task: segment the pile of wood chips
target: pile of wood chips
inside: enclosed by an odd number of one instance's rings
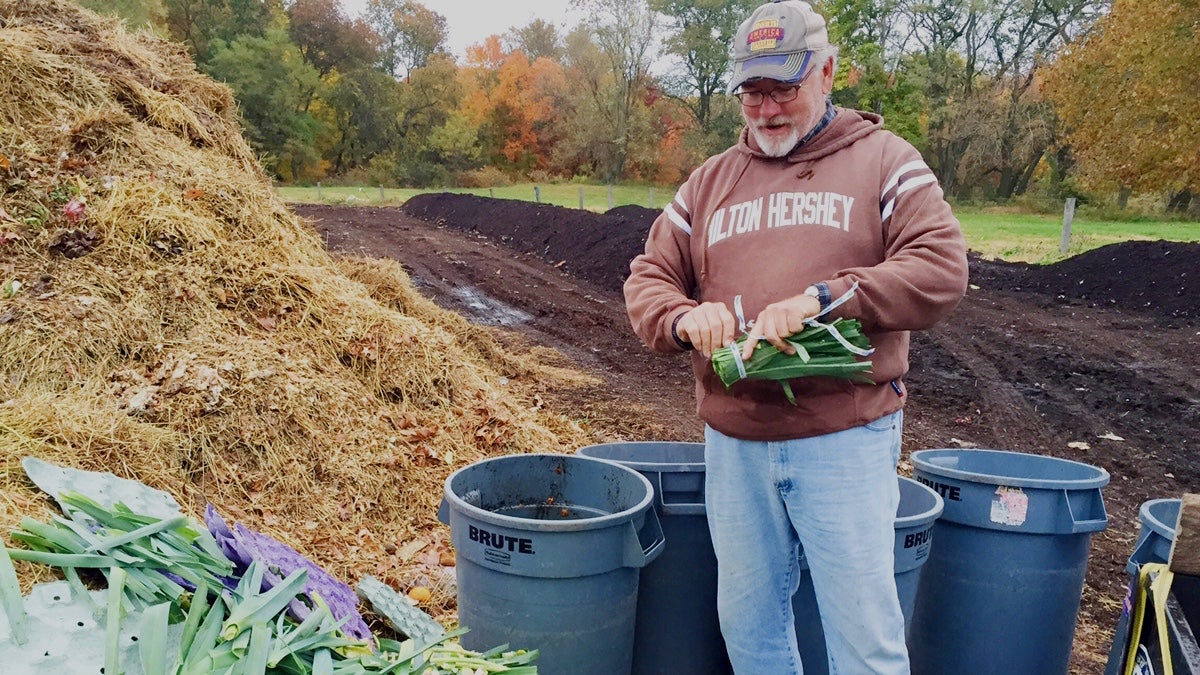
[[[543,410],[531,393],[537,379],[574,377],[545,363],[540,352],[513,355],[490,334],[418,295],[398,262],[364,259],[333,259],[312,227],[296,218],[278,198],[240,132],[230,90],[199,73],[183,48],[98,16],[64,0],[0,0],[0,530],[6,535],[24,514],[44,521],[56,509],[26,479],[18,463],[24,455],[86,470],[108,471],[169,492],[194,516],[210,501],[226,516],[285,541],[352,586],[364,574],[376,575],[403,591],[417,584],[435,587],[429,610],[444,618],[454,611],[446,567],[454,562],[436,513],[446,476],[453,470],[492,454],[568,451],[595,440],[571,419]],[[20,567],[23,585],[38,582],[39,568]]]

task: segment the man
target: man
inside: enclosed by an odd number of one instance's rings
[[[740,27],[735,37],[732,91],[740,100],[746,125],[736,145],[695,169],[651,228],[644,253],[634,260],[624,289],[631,322],[640,338],[657,352],[692,350],[699,414],[705,422],[706,508],[718,564],[718,611],[732,662],[739,675],[801,673],[790,601],[798,583],[798,546],[802,546],[812,576],[833,673],[908,673],[903,620],[894,581],[894,521],[899,499],[897,476],[910,330],[926,329],[951,312],[966,291],[967,265],[962,233],[930,169],[911,145],[885,130],[878,115],[837,108],[830,103],[836,57],[822,17],[802,0],[786,0],[760,5]],[[745,360],[758,339],[791,353],[785,339],[817,316],[858,318],[874,347],[872,385],[816,376],[791,380],[796,404],[789,403],[777,382],[744,379],[726,389],[710,366],[712,352],[729,347],[741,330],[749,335],[741,358]]]

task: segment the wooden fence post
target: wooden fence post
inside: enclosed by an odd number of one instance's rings
[[[385,193],[384,188],[381,184],[379,187],[380,199],[381,203],[385,201]]]
[[[539,187],[535,185],[534,190],[535,202],[539,204],[541,203],[540,198],[540,189]]]
[[[318,199],[319,201],[323,199],[322,190],[322,186],[320,182],[318,182],[316,188],[317,186],[317,193]]]
[[[583,189],[580,185],[578,188],[578,197],[579,209],[582,210],[584,209],[584,196]]]
[[[1062,232],[1060,244],[1060,253],[1066,254],[1069,248],[1071,229],[1076,203],[1076,197],[1068,197],[1065,202],[1063,219]]]

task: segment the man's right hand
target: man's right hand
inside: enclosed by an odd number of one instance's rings
[[[681,340],[688,342],[706,358],[710,358],[715,350],[731,345],[734,341],[737,325],[734,316],[723,303],[705,302],[687,312],[678,322],[675,327],[676,333]]]

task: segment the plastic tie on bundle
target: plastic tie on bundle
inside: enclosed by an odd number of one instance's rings
[[[741,353],[740,345],[735,342],[728,347],[738,371],[739,376],[739,380],[747,378],[747,372],[740,351]]]
[[[734,310],[739,323],[739,330],[744,334],[748,333],[748,329],[753,326],[753,321],[747,323],[744,317],[744,312],[741,298],[743,297],[739,294],[734,297]],[[735,340],[728,348],[731,354],[739,374],[739,380],[748,378],[744,363],[740,353],[740,347]]]
[[[832,323],[821,323],[818,319],[849,300],[855,293],[859,285],[856,280],[847,291],[832,302],[814,317],[805,320],[804,324],[825,329],[835,340],[851,353],[860,356],[869,356],[874,353],[874,349],[863,349],[854,345],[844,338]]]

